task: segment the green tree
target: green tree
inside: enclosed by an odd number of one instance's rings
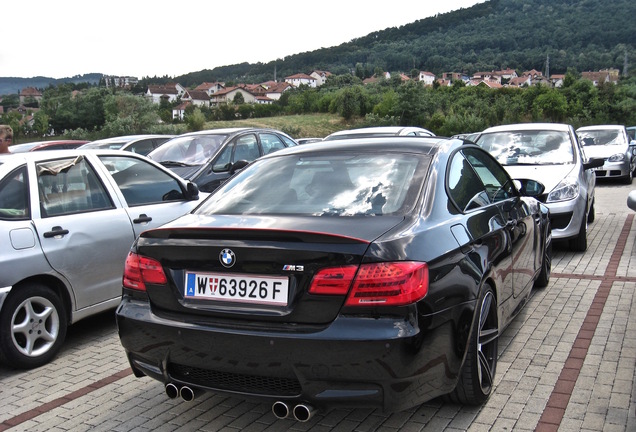
[[[154,125],[158,124],[160,119],[155,105],[150,100],[127,93],[123,94],[111,95],[106,98],[104,105],[106,116],[106,122],[103,129],[104,134],[108,136],[126,135],[133,134],[141,134],[146,132],[151,129]]]
[[[196,131],[203,130],[206,122],[206,119],[200,108],[196,107],[190,113],[186,113],[185,122],[187,126],[189,131]]]
[[[241,92],[237,92],[234,97],[233,100],[234,105],[240,105],[245,103],[245,100],[243,95]]]

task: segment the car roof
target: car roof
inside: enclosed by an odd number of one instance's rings
[[[125,142],[126,143],[137,140],[151,138],[162,137],[166,135],[154,134],[140,134],[138,135],[131,135],[111,137],[92,141],[86,144],[101,144]]]
[[[367,135],[375,134],[398,135],[405,130],[409,130],[426,132],[430,133],[431,132],[426,130],[426,129],[414,126],[377,126],[375,127],[359,128],[347,130],[343,130],[335,132],[325,138],[344,136],[353,136],[358,134],[362,135],[369,134]]]
[[[405,136],[382,136],[384,137],[372,136],[374,137],[351,138],[303,144],[299,146],[289,147],[277,151],[264,156],[261,159],[294,154],[317,153],[328,153],[370,151],[386,151],[409,152],[424,154],[433,154],[438,152],[443,146],[457,146],[465,144],[461,140],[439,137]]]
[[[41,160],[58,159],[72,157],[76,157],[82,155],[110,155],[134,157],[142,158],[147,160],[146,158],[131,152],[123,152],[118,150],[98,149],[64,149],[62,150],[44,150],[36,152],[27,152],[0,154],[0,164],[13,167],[29,162],[37,162]]]
[[[544,130],[559,131],[568,132],[571,126],[567,124],[555,123],[520,123],[516,124],[512,124],[496,126],[485,129],[482,133],[488,133],[510,131],[529,131]]]
[[[224,135],[236,133],[244,131],[253,130],[274,130],[269,128],[255,128],[239,127],[234,128],[225,128],[204,130],[200,131],[190,132],[175,136],[174,138],[184,137],[186,136],[209,135],[213,134],[217,135],[221,134]]]
[[[623,130],[625,126],[619,125],[594,125],[590,126],[587,126],[578,128],[576,131],[595,130]]]

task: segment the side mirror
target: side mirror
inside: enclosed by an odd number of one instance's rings
[[[602,167],[604,164],[604,159],[602,158],[593,158],[591,159],[590,159],[586,162],[583,165],[584,170],[593,169],[593,168]]]
[[[190,181],[188,181],[186,185],[186,199],[189,200],[198,200],[199,196],[199,190],[196,184]]]
[[[234,163],[230,169],[230,174],[233,174],[238,171],[249,165],[250,162],[246,161],[248,160],[239,160]]]
[[[515,179],[514,183],[518,190],[523,196],[536,197],[541,195],[545,190],[545,186],[541,183],[535,180],[529,179]]]
[[[627,204],[629,208],[635,211],[636,211],[636,190],[632,190],[629,194],[627,200]]]

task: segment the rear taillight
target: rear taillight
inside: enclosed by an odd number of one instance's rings
[[[138,255],[131,251],[126,258],[123,279],[123,287],[136,290],[146,291],[146,283],[153,284],[167,284],[167,279],[160,263],[156,260]]]
[[[336,267],[323,269],[317,272],[313,279],[309,290],[310,294],[344,295],[349,293],[345,306],[398,306],[411,304],[423,298],[428,293],[428,267],[426,263],[418,262],[384,262],[380,263],[364,264],[359,267],[353,266]]]
[[[348,292],[358,267],[356,266],[343,266],[341,267],[335,267],[320,269],[314,276],[309,291],[312,294],[339,295],[346,295]]]

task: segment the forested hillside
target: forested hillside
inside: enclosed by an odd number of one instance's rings
[[[409,72],[413,69],[426,70],[437,74],[450,71],[471,73],[509,67],[520,71],[534,69],[544,72],[548,55],[551,73],[564,73],[568,70],[583,71],[611,68],[623,69],[626,57],[632,68],[636,68],[636,2],[632,0],[615,0],[611,2],[591,0],[491,0],[472,7],[416,21],[405,26],[378,31],[338,46],[293,55],[267,63],[229,65],[192,73],[176,78],[180,83],[187,86],[207,81],[260,82],[273,79],[275,69],[278,79],[300,72],[308,73],[315,69],[341,74],[355,69],[356,65],[361,65],[369,76],[376,70]],[[303,38],[319,37],[319,32],[308,32]],[[382,13],[368,10],[362,13]]]

